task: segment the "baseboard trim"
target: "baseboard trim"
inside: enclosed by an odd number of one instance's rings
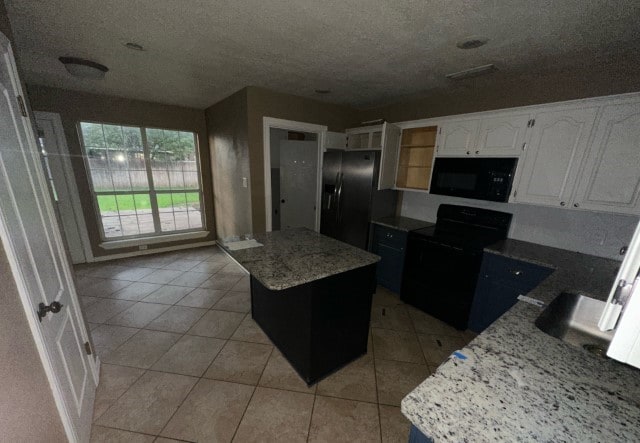
[[[99,262],[147,255],[165,252],[169,252],[200,247],[217,245],[217,241],[207,241],[205,242],[192,243],[159,248],[137,251],[126,253],[114,254],[102,256],[93,256],[93,262]]]

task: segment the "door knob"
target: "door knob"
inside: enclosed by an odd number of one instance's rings
[[[48,312],[56,313],[60,312],[63,306],[62,304],[57,301],[54,301],[48,306],[43,303],[39,303],[39,308],[37,312],[40,322],[46,316]]]

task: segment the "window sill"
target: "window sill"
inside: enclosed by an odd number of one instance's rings
[[[146,245],[179,241],[203,238],[209,235],[211,231],[197,231],[195,232],[190,232],[175,234],[161,235],[157,236],[108,241],[100,243],[99,247],[103,249],[109,250]]]

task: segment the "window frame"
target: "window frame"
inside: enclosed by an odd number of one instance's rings
[[[91,196],[94,216],[98,227],[101,242],[106,243],[126,240],[143,239],[200,232],[206,232],[206,217],[205,213],[203,180],[201,164],[200,147],[198,133],[192,130],[146,126],[129,123],[89,120],[78,120],[76,127],[81,149],[83,162]],[[140,132],[144,158],[145,169],[148,185],[148,190],[101,191],[96,191],[93,180],[87,151],[82,130],[82,123],[137,128]],[[148,129],[166,131],[185,132],[193,134],[195,152],[196,174],[198,181],[198,189],[182,189],[157,191],[153,179],[153,171],[151,165],[150,149],[147,140],[147,133]],[[154,226],[154,232],[113,237],[106,237],[98,200],[98,195],[110,195],[116,197],[120,195],[149,195]],[[157,195],[164,194],[181,193],[187,194],[197,192],[199,196],[201,227],[167,231],[162,231]],[[122,230],[122,221],[120,221]]]

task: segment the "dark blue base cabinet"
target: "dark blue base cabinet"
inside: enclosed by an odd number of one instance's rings
[[[408,443],[433,443],[433,440],[427,437],[420,431],[414,426],[412,424],[411,428]]]
[[[542,266],[486,252],[483,257],[469,320],[469,329],[475,332],[480,333],[514,305],[517,301],[517,297],[521,294],[525,295],[533,289],[553,271],[553,269]]]
[[[407,232],[373,224],[373,232],[371,248],[371,252],[381,257],[381,261],[377,264],[377,283],[396,293],[400,293],[401,288],[407,239]]]

